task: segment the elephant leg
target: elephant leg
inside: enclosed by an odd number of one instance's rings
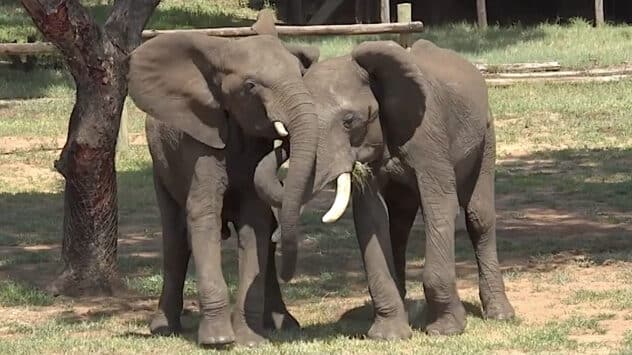
[[[270,242],[268,257],[266,276],[266,280],[264,322],[264,328],[271,330],[296,330],[300,329],[300,324],[287,309],[286,304],[284,303],[278,280],[274,254],[276,244]]]
[[[163,285],[159,302],[159,310],[150,323],[150,330],[152,334],[161,335],[171,335],[181,332],[180,318],[183,306],[183,289],[190,255],[183,212],[175,201],[171,197],[158,179],[155,179],[155,187],[157,199],[160,210],[162,227],[163,257]]]
[[[232,316],[232,324],[239,344],[247,346],[254,346],[265,341],[264,319],[266,278],[266,274],[270,242],[272,214],[268,205],[261,200],[249,196],[241,200],[238,225],[239,271],[239,287],[236,302]]]
[[[462,333],[466,325],[465,310],[459,298],[456,286],[455,255],[455,220],[459,206],[458,202],[454,172],[452,168],[444,169],[450,166],[449,162],[432,159],[432,163],[418,171],[419,189],[425,224],[426,248],[425,263],[423,273],[423,284],[425,296],[429,308],[426,331],[430,335],[449,335]]]
[[[482,173],[476,184],[471,198],[466,208],[466,226],[474,249],[479,272],[479,293],[483,309],[484,317],[501,320],[514,318],[515,311],[507,298],[498,259],[496,245],[496,217],[494,197],[494,180],[493,173]]]
[[[213,157],[202,157],[197,160],[187,202],[187,228],[190,235],[192,251],[196,269],[201,318],[198,331],[198,343],[203,346],[222,347],[234,342],[235,338],[230,319],[228,289],[222,273],[221,256],[221,237],[222,221],[221,214],[227,179],[224,166]]]
[[[406,252],[407,244],[410,232],[419,208],[419,200],[417,192],[410,188],[401,184],[394,182],[390,182],[382,189],[389,214],[389,226],[393,252],[394,262],[398,288],[402,299],[405,299],[406,293],[406,288],[405,284],[406,280]]]
[[[406,339],[412,337],[412,332],[408,322],[408,316],[396,284],[397,277],[393,260],[393,253],[389,233],[388,212],[385,204],[379,192],[374,178],[363,189],[354,187],[353,196],[353,213],[356,232],[363,259],[369,286],[369,292],[374,303],[375,319],[368,333],[369,337],[375,339]]]

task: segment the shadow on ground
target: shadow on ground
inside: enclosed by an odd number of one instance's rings
[[[502,265],[507,272],[548,272],[561,264],[594,265],[632,261],[632,225],[629,218],[632,201],[632,150],[568,150],[535,153],[527,156],[509,157],[499,161],[497,177],[498,247]],[[119,246],[119,265],[131,291],[118,297],[74,301],[76,306],[59,314],[58,321],[68,323],[99,320],[136,314],[131,322],[145,322],[155,308],[162,281],[160,274],[160,231],[151,182],[151,171],[145,166],[137,171],[120,173],[119,178],[120,193],[121,235]],[[0,284],[0,302],[10,287],[17,285],[32,293],[52,279],[59,266],[59,241],[62,217],[61,194],[0,194],[0,278],[15,284]],[[329,207],[333,192],[326,191],[310,204],[310,210],[305,217],[305,236],[300,249],[299,269],[295,281],[282,286],[286,301],[290,304],[313,303],[328,297],[368,297],[364,273],[349,213],[335,226],[325,226],[319,223],[320,216]],[[297,333],[279,334],[278,342],[332,337],[338,333],[355,338],[367,333],[373,308],[368,303],[361,307],[348,310],[336,323],[311,325]],[[409,284],[419,292],[423,260],[423,225],[419,220],[415,225],[408,251],[407,278]],[[468,238],[463,231],[456,236],[457,273],[460,281],[476,286],[477,272]],[[223,265],[229,289],[234,296],[237,282],[237,265],[234,237],[225,242]],[[188,336],[192,341],[198,314],[196,310],[194,272],[190,273],[186,288],[187,300],[186,324],[191,331]],[[45,305],[65,304],[65,299],[51,300],[38,296],[19,301],[16,305]],[[469,314],[480,318],[480,305],[465,302]],[[133,334],[123,336],[147,336]]]

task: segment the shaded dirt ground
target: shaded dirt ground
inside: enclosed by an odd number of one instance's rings
[[[543,325],[549,322],[580,317],[598,317],[598,331],[572,332],[571,338],[578,342],[601,343],[605,349],[618,349],[628,329],[632,329],[632,294],[628,286],[632,278],[632,225],[627,214],[619,209],[602,207],[597,214],[586,210],[587,200],[580,196],[565,195],[546,188],[538,198],[527,198],[521,193],[499,193],[497,197],[498,231],[498,246],[508,295],[521,322],[534,325]],[[298,277],[289,285],[283,286],[292,312],[305,326],[322,320],[313,320],[313,304],[329,305],[330,312],[324,316],[327,322],[336,322],[342,317],[357,317],[369,326],[370,311],[365,305],[368,299],[360,258],[355,244],[349,210],[341,221],[333,228],[318,224],[320,217],[331,201],[332,191],[325,191],[310,203],[311,211],[306,218],[306,236],[301,245]],[[23,335],[15,330],[15,324],[34,326],[55,320],[67,323],[78,323],[106,317],[122,324],[144,324],[157,306],[157,292],[148,295],[133,289],[116,297],[72,300],[60,298],[47,306],[0,307],[4,323],[0,323],[0,339],[17,340]],[[159,274],[160,256],[160,235],[158,225],[144,226],[122,224],[119,245],[119,258],[126,261],[122,267],[122,274],[129,279],[149,273]],[[60,244],[36,244],[27,246],[0,246],[0,260],[8,260],[12,255],[48,253],[54,257],[0,266],[0,280],[12,280],[43,289],[57,275]],[[477,282],[477,271],[465,231],[457,232],[457,271],[459,293],[473,317],[480,317]],[[423,264],[423,226],[418,216],[408,249],[409,259],[407,273],[410,318],[418,318],[423,297],[420,283]],[[499,166],[524,172],[533,167],[534,159],[518,156],[499,161]],[[25,174],[35,174],[37,179],[56,179],[54,172],[15,165],[16,179]],[[192,338],[196,315],[196,299],[190,295],[187,299],[185,320]],[[235,237],[225,242],[225,264],[235,278]],[[541,170],[546,161],[535,161],[536,167]],[[561,201],[563,207],[550,205]],[[320,288],[316,293],[310,287]]]

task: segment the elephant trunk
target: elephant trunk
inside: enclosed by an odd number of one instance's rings
[[[289,157],[288,152],[281,146],[276,148],[262,159],[256,167],[253,179],[254,185],[259,197],[269,204],[274,208],[280,208],[282,205],[283,193],[284,193],[282,184],[277,174],[279,168]]]
[[[291,92],[295,94],[283,97],[277,103],[278,107],[283,109],[275,112],[283,112],[287,114],[279,117],[287,127],[289,135],[289,144],[290,148],[289,161],[290,166],[285,183],[280,216],[280,223],[282,239],[281,246],[282,253],[281,278],[285,281],[290,281],[295,272],[297,257],[297,241],[300,216],[300,211],[305,193],[309,186],[315,162],[318,134],[318,122],[311,96],[301,83]]]

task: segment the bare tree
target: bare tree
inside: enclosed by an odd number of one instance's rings
[[[78,0],[21,0],[22,4],[44,36],[59,48],[74,79],[76,86],[76,101],[70,117],[67,141],[55,166],[65,179],[62,258],[65,269],[50,287],[53,292],[70,295],[101,294],[110,294],[121,284],[116,264],[118,225],[117,190],[115,167],[115,149],[122,109],[127,93],[128,54],[141,43],[142,30],[160,0],[115,0],[110,15],[103,26],[99,26]]]

